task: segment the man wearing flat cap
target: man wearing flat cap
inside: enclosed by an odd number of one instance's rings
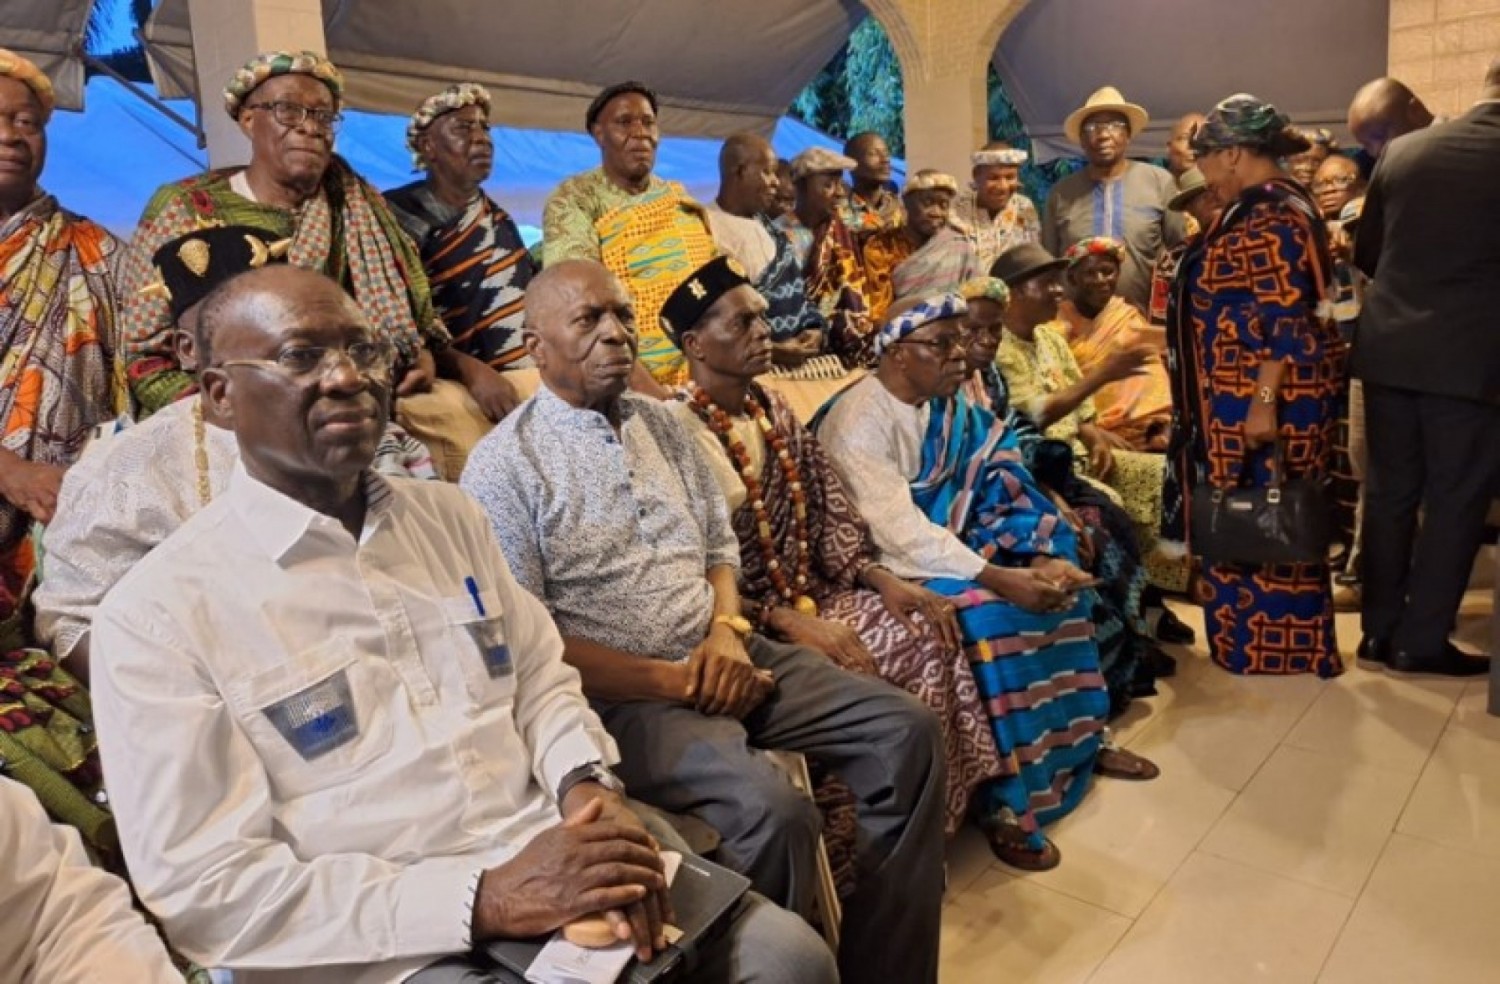
[[[791,163],[791,177],[797,193],[794,209],[777,219],[775,225],[787,235],[802,261],[807,294],[828,322],[827,349],[852,367],[869,363],[869,336],[872,328],[863,264],[855,235],[840,216],[840,205],[846,194],[842,173],[855,165],[854,160],[821,147],[810,148],[797,155]]]
[[[400,225],[418,247],[431,288],[433,304],[451,336],[453,357],[462,368],[468,387],[489,420],[498,420],[519,401],[515,389],[495,371],[530,367],[520,340],[525,288],[537,270],[514,221],[480,186],[491,175],[493,148],[490,132],[491,93],[477,83],[457,83],[423,101],[408,123],[406,139],[415,166],[426,177],[386,193],[385,198]]]
[[[1118,287],[1119,295],[1143,310],[1148,306],[1152,268],[1161,250],[1179,242],[1184,236],[1183,218],[1166,207],[1178,188],[1171,174],[1162,168],[1127,158],[1131,138],[1146,126],[1150,119],[1144,107],[1128,102],[1114,86],[1104,86],[1091,94],[1084,106],[1071,113],[1063,123],[1067,136],[1082,147],[1087,167],[1058,181],[1048,196],[1042,220],[1041,241],[1050,253],[1059,256],[1077,242],[1091,237],[1106,237],[1123,243],[1127,252]]]
[[[101,226],[68,211],[38,185],[47,149],[46,127],[55,103],[50,79],[30,60],[0,47],[0,651],[4,651],[8,624],[23,609],[23,592],[35,565],[29,533],[34,522],[51,520],[63,473],[76,457],[91,428],[114,417],[124,406],[125,393],[116,383],[117,271],[127,248]]]
[[[845,981],[935,982],[941,887],[943,760],[938,722],[915,698],[874,678],[845,673],[812,649],[769,641],[745,615],[738,589],[739,546],[723,496],[693,440],[663,403],[625,391],[635,347],[635,311],[621,282],[594,260],[573,260],[547,267],[531,287],[525,336],[543,386],[476,447],[460,483],[486,511],[511,569],[521,586],[548,605],[562,636],[564,658],[574,666],[622,757],[617,769],[632,797],[666,810],[695,815],[722,834],[718,860],[750,877],[757,890],[805,917],[812,910],[820,813],[758,749],[801,752],[842,779],[857,799],[861,876],[845,906],[838,966]],[[727,282],[745,282],[726,262],[701,273],[693,271],[663,305],[668,335],[695,321]]]
[[[993,141],[973,154],[970,190],[959,195],[953,206],[953,224],[968,235],[975,248],[981,271],[988,271],[996,258],[1012,246],[1040,240],[1040,220],[1034,202],[1019,190],[1021,186],[1020,169],[1028,160],[1029,154],[1005,141]]]
[[[660,398],[686,379],[686,364],[679,350],[661,332],[656,318],[666,297],[691,271],[718,253],[703,206],[692,199],[680,183],[659,178],[653,173],[660,136],[657,93],[643,83],[629,80],[603,89],[589,106],[585,116],[586,128],[600,149],[602,166],[564,179],[545,204],[543,251],[546,266],[568,259],[598,260],[626,285],[633,298],[640,328],[639,365],[632,377],[632,387]]]

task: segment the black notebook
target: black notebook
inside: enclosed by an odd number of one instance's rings
[[[736,905],[750,888],[750,881],[743,876],[691,854],[684,854],[670,889],[670,895],[676,918],[674,923],[683,935],[648,963],[632,960],[619,980],[637,984],[660,984],[677,979],[701,946],[722,931]],[[487,954],[502,968],[512,973],[517,982],[524,981],[526,972],[549,938],[526,941],[504,941],[488,944]]]

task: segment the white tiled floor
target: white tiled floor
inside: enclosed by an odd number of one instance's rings
[[[1394,676],[1353,666],[1359,619],[1339,617],[1339,639],[1351,667],[1339,680],[1236,678],[1209,663],[1202,647],[1176,650],[1180,672],[1116,725],[1119,739],[1162,765],[1162,778],[1146,784],[1101,780],[1078,811],[1049,829],[1065,858],[1055,871],[1028,876],[996,864],[979,834],[966,828],[949,848],[950,887],[944,910],[942,984],[1073,984],[1233,984],[1240,981],[1273,984],[1492,984],[1500,979],[1500,936],[1493,923],[1500,906],[1500,719],[1485,714],[1487,682]],[[1488,591],[1471,593],[1460,638],[1484,640]],[[1176,605],[1179,615],[1201,629],[1196,609]]]

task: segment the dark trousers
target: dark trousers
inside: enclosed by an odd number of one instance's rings
[[[701,714],[692,708],[657,702],[599,704],[596,708],[622,754],[617,770],[632,797],[672,813],[692,813],[722,834],[717,860],[751,878],[758,892],[804,916],[812,909],[816,876],[815,852],[822,822],[817,809],[759,749],[799,752],[828,768],[849,786],[857,800],[858,828],[857,886],[845,903],[838,967],[843,981],[853,982],[884,980],[928,984],[937,980],[944,851],[945,758],[938,720],[916,698],[875,678],[846,673],[818,653],[752,636],[746,645],[753,663],[775,675],[777,692],[744,720]]]
[[[1500,487],[1500,406],[1367,383],[1363,384],[1368,453],[1363,530],[1363,588],[1362,625],[1365,635],[1389,641],[1393,648],[1420,659],[1436,656],[1447,642],[1481,542],[1487,510]]]

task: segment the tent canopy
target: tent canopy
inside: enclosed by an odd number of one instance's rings
[[[122,237],[129,237],[148,198],[159,185],[205,170],[208,162],[191,134],[108,78],[89,80],[86,111],[56,113],[48,127],[48,157],[41,184],[68,208],[88,216]],[[494,129],[495,166],[486,190],[535,238],[546,196],[565,176],[597,166],[600,154],[592,139],[583,134],[501,128]],[[405,118],[349,110],[335,147],[376,188],[387,189],[415,180],[404,143]],[[697,199],[710,202],[718,190],[718,140],[668,137],[659,146],[657,174],[683,182]],[[784,118],[776,126],[771,140],[779,156],[789,158],[814,145],[837,149],[835,140],[794,120]],[[168,106],[187,115],[192,109],[184,100],[170,100]]]
[[[35,62],[49,77],[53,84],[59,108],[77,109],[83,105],[84,66],[74,53],[82,41],[93,0],[0,0],[0,46],[9,48]]]
[[[1063,120],[1097,88],[1110,83],[1152,115],[1150,127],[1132,140],[1131,155],[1163,156],[1170,125],[1187,112],[1206,112],[1219,100],[1235,92],[1249,92],[1270,101],[1300,124],[1333,128],[1347,146],[1350,142],[1344,125],[1348,103],[1359,86],[1387,71],[1388,0],[1213,0],[1032,0],[1007,28],[996,51],[993,64],[1028,131],[1040,161],[1081,153],[1062,131]]]
[[[328,57],[345,72],[349,106],[406,116],[429,94],[456,80],[483,82],[495,94],[494,119],[509,126],[580,132],[587,105],[601,87],[630,78],[648,81],[660,94],[662,129],[670,134],[723,137],[738,130],[755,129],[768,135],[793,99],[836,53],[867,12],[857,0],[765,0],[705,3],[698,0],[638,0],[630,3],[571,0],[526,4],[444,0],[323,0]],[[145,29],[157,85],[165,96],[188,96],[182,81],[194,79],[188,0],[161,0]],[[206,110],[217,112],[218,92],[203,100]]]

